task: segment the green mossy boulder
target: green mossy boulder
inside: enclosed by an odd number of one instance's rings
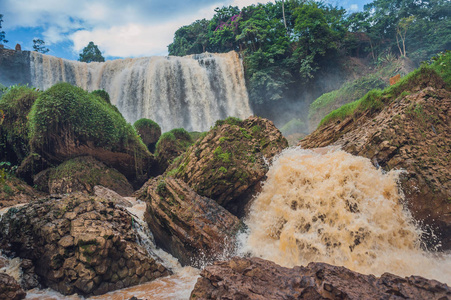
[[[156,144],[158,141],[161,135],[161,127],[155,122],[152,120],[143,118],[136,121],[133,125],[137,132],[140,136],[144,144],[146,145],[150,152],[154,153],[155,152]]]
[[[158,162],[160,173],[163,173],[173,161],[187,150],[193,143],[192,137],[185,129],[181,128],[172,129],[172,130],[161,135],[156,145],[156,157]]]
[[[166,175],[181,179],[187,183],[197,194],[213,199],[238,217],[244,216],[244,207],[260,187],[258,183],[263,179],[268,169],[268,164],[270,160],[288,146],[287,141],[271,121],[257,117],[251,117],[242,121],[235,118],[230,118],[217,122],[216,126],[194,144],[178,159],[169,168]]]
[[[58,164],[73,157],[85,155],[90,155],[121,172],[129,179],[133,181],[138,185],[144,181],[151,170],[153,162],[153,157],[141,140],[132,126],[128,124],[116,108],[99,97],[67,83],[58,83],[39,95],[33,106],[29,115],[30,144],[32,150],[53,164]]]
[[[48,191],[52,194],[64,194],[76,192],[83,192],[93,194],[95,185],[100,185],[114,191],[123,196],[128,196],[133,192],[133,188],[124,175],[112,168],[108,168],[106,165],[92,157],[88,156],[82,156],[66,161],[57,167],[53,169],[44,177],[48,177]],[[36,177],[41,177],[39,172]]]
[[[14,165],[18,165],[30,154],[29,139],[29,133],[27,125],[27,116],[30,111],[33,104],[41,93],[36,89],[25,86],[14,86],[7,89],[0,99],[0,161],[8,161]]]

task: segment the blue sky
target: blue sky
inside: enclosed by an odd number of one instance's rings
[[[7,47],[13,48],[17,43],[21,44],[23,50],[32,50],[33,39],[39,38],[45,41],[47,46],[51,51],[47,54],[74,60],[78,59],[78,54],[90,41],[94,41],[107,59],[159,55],[167,55],[167,46],[172,42],[174,33],[179,27],[189,24],[198,19],[211,18],[214,13],[214,8],[226,5],[234,5],[241,7],[257,3],[266,3],[266,0],[127,0],[0,0],[0,14],[4,14],[2,29],[6,33]],[[362,10],[364,4],[371,2],[367,0],[349,0],[337,1],[329,0],[330,3],[341,6],[350,11]]]

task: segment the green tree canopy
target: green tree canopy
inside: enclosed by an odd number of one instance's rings
[[[34,51],[45,54],[46,53],[50,51],[45,45],[45,41],[44,41],[41,39],[33,39],[33,47]]]
[[[5,33],[4,31],[0,31],[0,44],[3,43],[8,43],[8,40],[5,39]],[[1,25],[3,21],[3,14],[0,14],[0,30],[2,27],[2,25]]]
[[[96,45],[91,41],[82,51],[79,56],[79,61],[88,63],[91,62],[104,62],[105,60],[100,50],[99,50],[97,45]]]

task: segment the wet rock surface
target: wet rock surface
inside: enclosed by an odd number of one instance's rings
[[[213,199],[228,210],[239,217],[244,216],[244,208],[251,198],[260,188],[259,184],[268,170],[268,161],[289,145],[287,141],[271,121],[257,117],[250,117],[242,121],[229,119],[219,122],[204,138],[199,140],[193,145],[187,151],[175,165],[171,166],[168,173],[184,181],[200,195]]]
[[[234,245],[234,237],[241,226],[241,222],[234,216],[211,199],[197,195],[184,181],[169,177],[165,179],[160,175],[149,183],[146,200],[147,208],[145,218],[154,236],[156,243],[176,257],[184,265],[198,266],[203,263],[217,259],[222,255],[230,252]]]
[[[0,299],[17,300],[24,299],[27,295],[14,278],[6,274],[2,273],[0,273]]]
[[[338,299],[447,299],[451,298],[451,290],[447,285],[434,280],[429,280],[419,276],[412,276],[403,278],[392,274],[386,273],[379,277],[357,273],[346,268],[334,266],[324,263],[311,263],[306,267],[284,268],[272,262],[257,258],[234,258],[229,261],[223,262],[218,262],[211,266],[206,267],[202,272],[189,299]]]
[[[451,141],[451,92],[438,86],[426,88],[395,100],[387,105],[381,112],[375,115],[366,114],[356,119],[348,118],[343,121],[323,126],[300,142],[302,148],[313,148],[331,145],[340,147],[349,153],[366,157],[372,160],[373,164],[386,170],[397,169],[404,169],[408,172],[402,176],[401,183],[408,206],[414,218],[433,229],[441,241],[442,249],[451,249],[451,170],[450,165]],[[427,243],[432,241],[428,235]]]
[[[115,206],[113,202],[107,201],[100,198],[79,193],[60,198],[46,198],[19,208],[12,208],[3,216],[0,222],[0,246],[4,253],[10,256],[17,256],[31,260],[42,285],[50,287],[66,295],[76,293],[83,295],[98,295],[114,290],[146,282],[170,274],[166,268],[148,256],[146,250],[137,244],[137,237],[133,227],[133,219],[125,210]]]

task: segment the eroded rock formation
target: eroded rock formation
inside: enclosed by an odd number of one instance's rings
[[[0,299],[17,300],[24,299],[27,295],[14,278],[6,274],[2,273],[0,273]]]
[[[386,273],[379,277],[357,273],[346,268],[334,266],[324,263],[311,263],[306,267],[284,268],[272,262],[257,258],[235,258],[225,262],[218,262],[211,266],[206,267],[202,272],[191,295],[190,299],[259,299],[264,300],[275,299],[356,299],[449,299],[451,295],[451,290],[447,285],[434,280],[429,280],[419,276],[412,276],[404,278],[392,274]]]
[[[184,265],[191,265],[198,266],[205,262],[217,259],[232,252],[235,235],[241,226],[241,222],[234,216],[211,199],[197,195],[184,181],[169,177],[165,178],[160,176],[149,182],[147,190],[147,210],[145,217],[154,236],[156,243],[173,255]]]
[[[167,269],[148,256],[146,250],[137,244],[137,237],[133,227],[133,221],[132,216],[122,209],[109,202],[97,197],[92,197],[79,193],[61,198],[51,198],[43,199],[19,208],[12,208],[3,216],[0,222],[0,246],[6,254],[29,259],[33,262],[36,274],[40,276],[40,281],[44,286],[48,286],[66,295],[76,293],[83,295],[95,295],[149,281],[170,274]]]

